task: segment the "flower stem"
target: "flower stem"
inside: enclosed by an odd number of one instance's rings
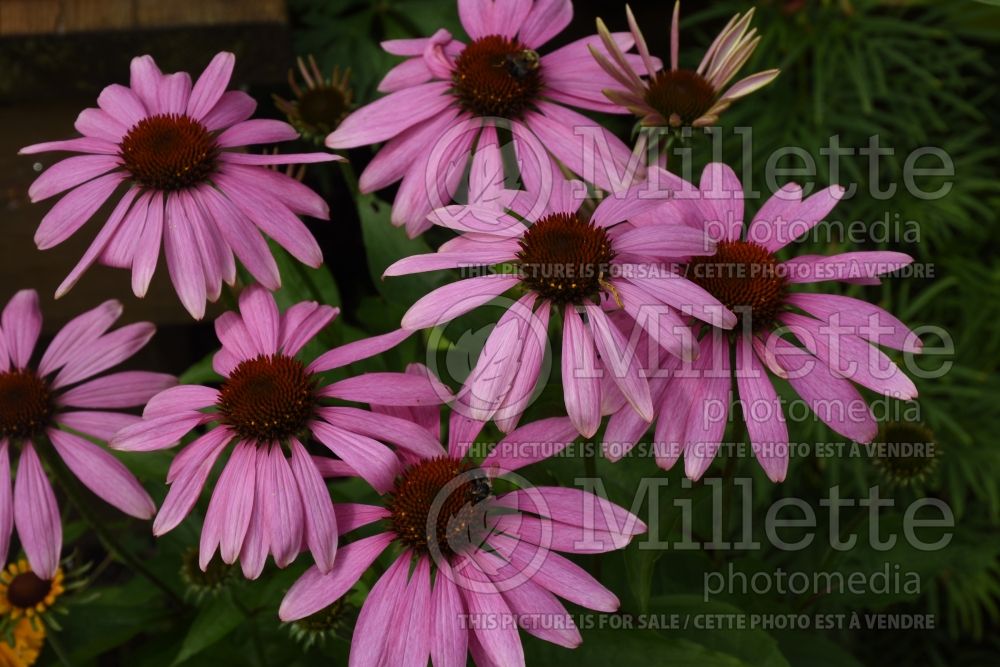
[[[55,655],[59,662],[66,667],[72,667],[73,664],[68,655],[65,649],[57,638],[57,633],[51,630],[46,632],[45,637],[45,641]]]
[[[84,520],[93,530],[109,554],[113,556],[147,579],[164,593],[174,604],[185,605],[184,601],[173,589],[139,559],[120,543],[114,534],[95,514],[81,484],[60,459],[46,438],[40,438],[35,444],[36,451],[45,462],[70,502]]]

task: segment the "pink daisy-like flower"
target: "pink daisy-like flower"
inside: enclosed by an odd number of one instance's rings
[[[319,374],[386,351],[410,335],[401,330],[336,347],[307,364],[294,356],[338,314],[337,308],[302,301],[280,314],[272,294],[257,286],[242,291],[239,313],[226,312],[216,320],[216,331],[223,348],[214,357],[213,367],[225,380],[219,389],[198,385],[181,385],[155,395],[146,406],[142,421],[117,432],[111,443],[115,449],[147,452],[171,447],[199,425],[214,424],[206,432],[184,448],[173,461],[166,477],[171,488],[153,524],[157,536],[172,530],[190,513],[217,460],[231,443],[235,445],[214,489],[201,533],[200,566],[205,570],[218,547],[226,564],[239,559],[246,577],[258,577],[270,552],[279,567],[287,566],[306,545],[324,572],[333,565],[337,542],[337,518],[317,464],[336,469],[346,467],[382,492],[389,489],[398,470],[398,458],[380,439],[416,453],[434,452],[437,444],[403,420],[389,416],[373,419],[367,411],[329,404],[334,400],[368,402],[376,399],[397,406],[435,404],[450,398],[446,388],[432,378],[395,373],[370,373],[325,384]],[[305,447],[315,439],[331,451],[340,461],[314,460]]]
[[[538,50],[568,25],[573,13],[571,0],[458,0],[459,18],[471,41],[465,45],[443,29],[429,38],[384,41],[385,51],[408,59],[388,72],[378,89],[388,95],[350,114],[327,139],[326,145],[337,150],[387,141],[360,177],[361,191],[372,192],[403,179],[393,206],[392,221],[414,236],[430,228],[425,216],[434,208],[448,204],[456,190],[480,128],[502,124],[512,130],[520,162],[550,158],[533,150],[540,143],[574,173],[585,175],[588,152],[585,143],[599,137],[600,149],[608,151],[620,175],[629,163],[630,151],[622,142],[596,122],[566,107],[570,106],[610,113],[626,113],[625,109],[608,102],[602,91],[615,82],[592,59],[587,49],[601,44],[596,34],[540,56]],[[610,191],[611,175],[597,168],[593,176],[597,185]],[[617,48],[627,50],[634,44],[627,33],[613,35]],[[440,173],[440,178],[428,183],[427,173]],[[638,56],[622,56],[634,64],[639,67]]]
[[[62,526],[56,499],[36,448],[50,448],[85,486],[100,498],[125,513],[141,519],[150,519],[157,510],[151,498],[124,464],[93,440],[108,441],[116,431],[139,420],[138,416],[117,411],[142,405],[152,396],[177,383],[172,375],[127,370],[97,378],[93,377],[131,357],[149,341],[155,330],[151,323],[136,323],[108,331],[123,311],[120,303],[111,300],[73,319],[58,332],[36,365],[30,363],[43,324],[36,291],[23,289],[8,302],[0,318],[0,561],[5,560],[15,526],[32,570],[43,579],[52,579],[58,569],[62,540]],[[19,451],[17,476],[11,489],[11,450]]]
[[[43,218],[34,237],[39,249],[50,249],[74,235],[125,182],[128,186],[83,257],[58,289],[57,297],[68,291],[94,262],[132,270],[132,290],[141,298],[146,292],[160,255],[161,240],[169,274],[184,307],[198,320],[204,315],[206,300],[216,301],[224,283],[236,282],[235,255],[258,282],[272,290],[281,286],[278,268],[261,231],[303,263],[316,267],[323,261],[320,248],[297,214],[328,219],[328,208],[324,200],[306,186],[264,165],[330,161],[339,157],[324,153],[257,155],[242,150],[248,145],[286,141],[299,137],[289,124],[274,120],[249,120],[257,104],[242,91],[225,91],[232,75],[234,55],[220,52],[193,85],[188,73],[163,74],[149,55],[132,59],[130,86],[111,84],[98,95],[98,108],[83,109],[74,125],[83,137],[23,147],[21,154],[61,151],[83,153],[55,163],[35,180],[28,193],[35,202],[66,193]]]
[[[544,419],[519,427],[498,444],[478,466],[465,455],[483,424],[451,413],[447,452],[439,445],[437,453],[410,457],[383,506],[354,505],[351,522],[343,532],[385,519],[385,531],[345,544],[329,573],[313,566],[293,585],[280,605],[279,616],[286,621],[303,618],[323,609],[344,595],[391,544],[402,549],[368,594],[356,625],[351,646],[350,665],[360,667],[379,664],[454,666],[466,664],[469,652],[477,665],[524,665],[524,656],[517,626],[542,639],[573,649],[581,643],[581,635],[559,597],[589,609],[612,613],[620,606],[617,597],[577,565],[556,552],[599,553],[622,548],[647,528],[638,518],[617,505],[580,489],[528,486],[514,471],[559,452],[575,438],[576,430],[566,417]],[[436,408],[412,411],[411,420],[437,439],[440,435],[439,416]]]
[[[680,0],[674,6],[671,30],[671,68],[663,70],[659,62],[651,57],[644,38],[629,7],[626,8],[628,23],[648,78],[642,80],[619,48],[601,19],[597,20],[598,32],[612,58],[592,49],[595,60],[625,89],[613,88],[604,91],[610,101],[627,108],[640,119],[641,125],[655,127],[708,126],[718,122],[720,114],[735,101],[767,85],[779,74],[779,70],[772,69],[753,74],[726,88],[731,80],[752,55],[760,39],[749,27],[754,11],[734,15],[712,43],[696,70],[679,69],[679,16]]]
[[[653,404],[633,332],[646,329],[660,347],[679,357],[693,354],[694,340],[681,312],[730,329],[737,320],[713,295],[672,270],[678,260],[715,252],[715,245],[702,231],[658,215],[670,185],[685,182],[653,166],[650,179],[603,200],[588,218],[581,210],[584,183],[564,180],[555,168],[546,181],[533,184],[551,194],[540,199],[534,192],[494,190],[477,182],[480,166],[473,164],[470,189],[485,192],[490,205],[449,206],[432,212],[431,222],[462,233],[433,253],[401,259],[386,270],[387,276],[450,268],[470,269],[477,274],[441,287],[418,300],[402,318],[403,329],[419,329],[443,324],[513,289],[520,292],[486,340],[478,361],[458,396],[459,406],[475,420],[494,420],[504,432],[514,427],[527,406],[538,381],[552,310],[562,317],[562,380],[567,413],[582,435],[590,438],[597,430],[602,418],[621,397],[646,421],[653,419]],[[499,164],[501,159],[495,143],[487,143],[476,155],[486,163]],[[639,219],[649,224],[633,225]]]
[[[843,188],[833,185],[804,199],[801,186],[789,183],[767,200],[744,231],[744,197],[740,181],[730,168],[717,162],[705,169],[720,175],[724,187],[709,192],[703,182],[700,199],[673,200],[679,217],[717,240],[715,254],[693,258],[686,268],[687,277],[716,297],[741,320],[731,333],[710,328],[700,340],[700,353],[692,366],[659,381],[656,390],[659,408],[654,438],[659,466],[669,469],[684,452],[686,474],[694,480],[701,477],[716,455],[727,424],[733,377],[741,400],[743,417],[755,455],[771,481],[783,481],[788,468],[788,434],[781,403],[767,371],[786,380],[815,414],[837,433],[860,442],[870,442],[877,434],[877,423],[854,383],[896,399],[909,400],[918,396],[914,384],[876,345],[916,353],[923,347],[915,333],[882,308],[849,296],[791,291],[793,285],[835,281],[862,284],[880,284],[879,276],[909,265],[914,260],[904,253],[881,251],[849,252],[831,256],[805,255],[782,261],[775,254],[823,220],[843,195]],[[610,419],[605,440],[633,444],[649,426],[624,409]],[[798,344],[783,339],[781,334],[790,332]],[[729,357],[735,345],[735,368]]]

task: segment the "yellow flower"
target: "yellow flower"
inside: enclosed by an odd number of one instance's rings
[[[49,610],[65,589],[63,583],[64,577],[62,569],[58,569],[52,580],[41,579],[33,572],[25,558],[11,564],[0,573],[0,615],[7,615],[13,620],[23,617],[30,619]]]
[[[45,626],[36,619],[24,617],[16,625],[12,633],[13,645],[0,638],[0,667],[28,667],[34,664],[38,658],[44,643],[45,635]]]

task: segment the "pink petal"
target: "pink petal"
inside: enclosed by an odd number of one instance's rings
[[[17,292],[6,305],[0,317],[0,325],[6,345],[7,354],[15,369],[22,369],[27,367],[41,330],[42,322],[42,317],[38,301],[38,295],[36,291],[28,289]]]
[[[786,261],[780,264],[789,283],[807,283],[834,280],[864,284],[879,284],[878,276],[893,272],[912,263],[913,258],[903,253],[887,251],[858,251],[829,256],[819,256],[815,255],[801,256]]]
[[[254,508],[254,492],[256,480],[256,460],[258,453],[256,445],[240,441],[218,479],[206,514],[199,547],[199,563],[202,570],[206,569],[218,545],[223,562],[233,564],[239,556]]]
[[[600,399],[600,381],[598,370],[597,352],[592,334],[573,305],[567,305],[564,310],[563,335],[563,349],[561,357],[561,365],[564,399],[567,414],[579,432],[585,437],[593,437],[600,425],[601,420]]]
[[[919,353],[923,346],[917,335],[898,319],[880,307],[852,297],[832,294],[800,293],[789,294],[786,298],[786,303],[801,309],[818,319],[850,329],[849,333],[853,334],[877,344],[899,350],[915,353]]]
[[[344,430],[356,433],[375,439],[392,443],[424,458],[431,458],[446,454],[439,439],[425,428],[412,422],[385,414],[379,414],[355,408],[339,407],[320,408],[319,415],[330,424]]]
[[[186,111],[187,115],[200,120],[213,109],[222,96],[231,78],[235,60],[234,54],[227,52],[219,52],[212,60],[200,76],[194,86],[187,104]]]
[[[771,481],[780,482],[784,480],[788,465],[788,433],[780,400],[763,365],[757,358],[747,337],[742,336],[737,340],[736,357],[737,371],[736,376],[743,414],[751,444],[755,454]]]
[[[97,108],[89,108],[81,111],[74,125],[75,129],[88,138],[100,139],[118,145],[128,129],[124,124],[114,118],[104,110]]]
[[[48,375],[60,369],[80,353],[82,349],[104,334],[123,312],[123,305],[118,300],[107,300],[99,306],[79,315],[66,324],[55,336],[45,352],[39,365],[39,372],[44,375]]]
[[[162,194],[156,191],[150,198],[145,224],[137,244],[137,248],[133,258],[132,288],[135,295],[142,298],[146,293],[157,264],[163,232],[164,204]]]
[[[258,286],[250,286],[240,294],[239,303],[240,313],[250,335],[256,342],[256,349],[265,355],[273,355],[278,350],[279,333],[281,320],[275,300],[271,293]]]
[[[497,505],[554,519],[565,524],[622,535],[637,535],[646,531],[646,525],[637,517],[623,508],[599,496],[573,488],[553,487],[532,487],[534,488],[516,490],[499,497],[494,501]]]
[[[298,138],[298,132],[290,125],[283,121],[268,119],[251,119],[234,125],[228,128],[218,136],[217,141],[220,146],[229,148],[257,144],[268,144],[293,140]]]
[[[333,383],[321,389],[319,394],[324,397],[371,404],[412,406],[423,405],[437,405],[449,401],[452,397],[447,387],[434,378],[387,372],[373,372],[347,378]]]
[[[119,431],[140,421],[141,417],[126,413],[86,410],[88,411],[60,411],[55,418],[57,425],[66,427],[90,437],[107,442],[111,440]]]
[[[307,617],[325,608],[340,598],[353,587],[375,560],[388,546],[395,537],[390,533],[380,533],[351,543],[342,547],[334,568],[324,574],[315,566],[308,569],[292,586],[285,595],[281,602],[278,615],[282,621],[287,622]]]
[[[67,277],[63,281],[56,290],[56,298],[59,298],[68,292],[77,282],[83,274],[87,270],[105,253],[107,246],[118,233],[122,222],[129,216],[130,208],[135,197],[138,193],[138,187],[129,189],[119,201],[108,220],[104,224],[83,256]]]
[[[158,102],[162,113],[171,114],[185,114],[192,88],[192,82],[189,74],[184,71],[165,75],[159,88]]]
[[[312,362],[308,368],[309,372],[324,372],[339,368],[382,353],[391,349],[412,335],[412,331],[400,329],[389,333],[375,336],[344,344],[325,353]]]
[[[309,425],[315,438],[324,444],[337,456],[352,468],[374,488],[380,493],[386,493],[392,489],[394,480],[400,469],[398,460],[390,449],[374,439],[342,429],[325,422],[313,421]]]
[[[90,181],[74,189],[57,202],[43,218],[36,231],[34,238],[37,248],[44,250],[54,247],[69,238],[85,224],[112,194],[125,177],[124,172],[113,172]]]
[[[483,620],[490,619],[489,623],[482,622],[474,624],[472,629],[484,652],[494,664],[512,667],[526,664],[516,625],[510,622],[513,618],[510,609],[493,584],[481,574],[474,587],[458,587],[465,602],[469,617]],[[470,573],[476,569],[475,564],[465,568],[465,573]],[[467,574],[470,578],[475,575]]]
[[[379,579],[368,594],[357,620],[351,646],[349,661],[349,667],[364,667],[383,664],[381,659],[385,650],[388,635],[384,630],[390,626],[390,620],[405,591],[410,560],[410,552],[403,552]]]
[[[391,626],[398,631],[389,634],[385,655],[386,663],[402,667],[426,667],[430,654],[431,634],[437,628],[432,628],[430,620],[431,602],[430,557],[425,555],[418,559],[407,587],[398,604]]]
[[[567,446],[573,443],[577,436],[577,429],[568,417],[553,417],[540,420],[524,425],[505,436],[491,451],[479,466],[493,474],[494,468],[497,474],[518,470],[523,467],[548,458],[557,454]]]
[[[175,195],[167,197],[164,242],[164,251],[170,276],[179,298],[187,311],[198,321],[204,316],[207,297],[205,275],[202,265],[201,254],[194,234],[192,222],[188,218],[179,198]]]
[[[193,412],[214,406],[218,399],[219,393],[217,389],[199,385],[180,385],[162,391],[148,401],[143,412],[145,418],[175,415],[176,413]]]
[[[653,417],[651,397],[647,380],[642,376],[634,346],[630,341],[626,341],[622,333],[608,319],[600,307],[587,303],[586,308],[589,325],[594,337],[595,347],[601,356],[606,372],[610,373],[612,379],[629,402],[643,418],[651,421]]]
[[[9,443],[7,439],[0,439],[0,559],[6,562],[14,524],[14,505],[13,490],[11,484],[11,474],[9,452]]]
[[[295,438],[291,438],[289,444],[291,451],[291,468],[297,483],[303,504],[306,541],[320,571],[324,573],[329,572],[333,566],[337,550],[337,529],[336,518],[327,487],[304,447]]]
[[[506,274],[491,274],[462,280],[446,285],[431,292],[420,299],[403,316],[402,325],[404,329],[422,329],[446,323],[490,301],[520,282],[517,276]]]
[[[29,196],[32,202],[37,202],[78,186],[94,178],[117,168],[121,163],[117,156],[109,155],[81,155],[67,158],[56,163],[43,172],[32,184],[29,189]]]
[[[130,88],[140,99],[150,115],[159,113],[158,98],[157,93],[163,77],[162,73],[152,57],[148,55],[134,57],[130,62]]]
[[[203,422],[203,414],[196,412],[186,412],[144,419],[140,422],[124,429],[115,435],[110,444],[112,448],[124,451],[152,451],[173,446],[192,429]]]
[[[224,240],[255,279],[265,288],[275,290],[279,288],[281,284],[278,268],[270,249],[260,232],[246,216],[241,212],[225,197],[212,187],[203,185],[198,192],[199,199],[213,219]]]
[[[437,115],[451,104],[453,99],[448,92],[452,82],[434,81],[395,92],[379,99],[350,114],[326,140],[326,145],[333,149],[351,148],[387,140],[419,122]],[[407,109],[408,113],[400,114],[398,109]]]
[[[488,541],[500,554],[509,560],[514,567],[520,569],[522,577],[527,572],[538,572],[531,580],[560,597],[590,609],[607,612],[615,612],[620,604],[617,597],[578,565],[553,552],[540,552],[538,547],[501,535],[494,535]]]
[[[76,477],[96,495],[123,512],[139,519],[151,519],[156,511],[155,503],[139,482],[123,463],[102,448],[79,436],[55,429],[48,429],[48,436],[59,455]]]
[[[290,306],[281,320],[279,348],[287,355],[295,355],[339,314],[339,308],[327,306],[321,306],[315,302],[301,302]]]
[[[256,108],[256,101],[246,93],[241,91],[226,91],[219,99],[215,105],[201,120],[202,124],[210,131],[216,131],[247,119],[251,117]]]
[[[453,125],[458,113],[456,109],[446,109],[433,117],[414,125],[385,143],[359,177],[359,187],[362,193],[370,193],[383,188],[401,179],[416,161],[426,155],[428,145],[439,138]]]
[[[139,322],[122,327],[100,337],[66,364],[56,376],[52,384],[53,389],[70,385],[93,376],[131,357],[146,345],[155,333],[155,328],[151,323]]]
[[[197,501],[207,479],[219,456],[232,437],[231,433],[221,427],[211,431],[185,448],[185,452],[193,448],[202,455],[190,466],[185,469],[184,474],[179,474],[170,482],[170,489],[157,515],[153,525],[153,534],[157,536],[163,535],[177,526],[190,512]],[[198,443],[208,443],[208,447],[201,447]]]
[[[530,48],[535,49],[544,44],[561,32],[569,25],[573,15],[573,9],[571,0],[536,0],[532,9],[518,35],[520,41]]]
[[[301,262],[313,267],[319,266],[322,262],[322,252],[312,235],[301,221],[283,204],[271,194],[257,192],[252,188],[245,185],[243,181],[225,172],[217,174],[215,180],[231,202],[266,234]]]
[[[468,630],[462,627],[462,620],[465,616],[465,610],[457,587],[452,579],[451,572],[446,560],[442,559],[438,566],[431,596],[431,608],[430,617],[434,630],[431,634],[430,658],[435,667],[466,667],[467,661]]]
[[[780,319],[790,327],[791,332],[822,362],[826,364],[834,373],[877,392],[903,400],[910,400],[916,397],[918,392],[912,381],[882,351],[855,335],[834,330],[818,320],[793,313],[784,313]]]
[[[125,127],[130,128],[134,126],[149,115],[138,95],[128,87],[118,84],[111,84],[102,90],[97,100],[100,108]]]
[[[776,361],[785,371],[789,383],[796,392],[810,407],[819,419],[840,435],[862,443],[871,442],[877,434],[878,425],[864,399],[849,381],[833,373],[828,366],[803,350],[794,346],[777,336],[771,335],[766,342],[766,349],[775,355]]]
[[[23,446],[19,460],[14,492],[14,519],[19,537],[33,572],[43,579],[53,579],[58,568],[62,542],[62,527],[55,495],[32,444],[27,441]]]
[[[93,137],[81,137],[73,139],[39,143],[22,148],[18,151],[18,155],[28,155],[53,151],[61,151],[111,155],[117,155],[119,151],[118,145],[110,141]]]
[[[529,292],[508,308],[491,331],[482,349],[476,364],[466,380],[458,398],[460,407],[474,420],[488,421],[498,409],[510,389],[519,365],[524,339],[528,333],[534,303],[537,297],[535,293]]]
[[[540,370],[549,344],[548,331],[548,324],[550,312],[550,302],[544,301],[533,315],[529,327],[523,340],[524,347],[517,372],[511,387],[494,417],[494,421],[499,429],[505,433],[515,428],[519,420],[539,389]]]
[[[293,474],[280,446],[273,446],[270,451],[265,470],[265,487],[270,491],[264,495],[263,511],[270,534],[271,549],[276,563],[279,567],[285,567],[295,559],[303,541],[304,522],[301,496]]]
[[[95,379],[75,387],[58,397],[59,405],[99,409],[112,409],[142,406],[155,395],[177,384],[177,379],[173,375],[140,371],[126,371]]]

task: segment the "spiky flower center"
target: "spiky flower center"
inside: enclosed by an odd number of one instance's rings
[[[32,371],[25,369],[0,373],[0,437],[29,438],[38,434],[50,423],[54,408],[47,382]]]
[[[710,110],[716,100],[717,94],[714,88],[703,76],[694,71],[680,69],[676,70],[662,70],[651,80],[645,95],[645,101],[662,116],[669,121],[680,120],[679,125],[690,125]]]
[[[220,149],[213,134],[202,123],[185,115],[175,114],[162,114],[145,118],[132,127],[121,141],[120,154],[126,168],[138,184],[147,188],[166,191],[183,189],[205,182],[216,169]]]
[[[397,480],[387,505],[391,513],[389,520],[394,531],[405,544],[414,549],[425,552],[435,546],[440,553],[450,554],[461,550],[465,546],[476,543],[483,530],[486,505],[483,501],[492,493],[488,479],[469,474],[470,467],[462,462],[446,456],[421,461],[405,471]]]
[[[338,88],[331,86],[321,86],[313,88],[306,89],[298,99],[297,103],[299,116],[304,123],[310,126],[335,128],[348,112],[349,104],[344,92]]]
[[[13,607],[23,609],[33,609],[39,604],[44,602],[52,589],[52,584],[50,580],[40,578],[35,573],[28,571],[17,575],[8,583],[6,593],[9,604]]]
[[[539,96],[543,83],[540,60],[538,54],[517,41],[497,35],[491,35],[471,42],[456,58],[453,76],[453,91],[463,109],[479,116],[493,116],[518,119]]]
[[[545,298],[557,303],[578,303],[599,296],[602,281],[610,272],[610,263],[616,255],[606,230],[589,222],[584,222],[574,213],[560,213],[546,216],[530,226],[519,241],[521,250],[517,254],[523,284]]]
[[[294,358],[278,354],[261,356],[241,362],[232,372],[220,390],[218,408],[223,418],[242,438],[262,444],[283,440],[302,431],[313,414],[317,403],[315,379],[301,362]]]
[[[736,315],[739,321],[738,328],[742,327],[744,319],[749,316],[751,328],[756,331],[771,325],[783,306],[787,285],[779,264],[771,252],[758,243],[736,240],[717,243],[715,255],[693,258],[687,267],[687,277],[707,291]]]
[[[905,486],[916,485],[922,482],[935,471],[938,464],[939,451],[932,432],[922,424],[909,422],[889,422],[881,425],[878,437],[872,444],[874,465],[881,470],[890,483]]]

